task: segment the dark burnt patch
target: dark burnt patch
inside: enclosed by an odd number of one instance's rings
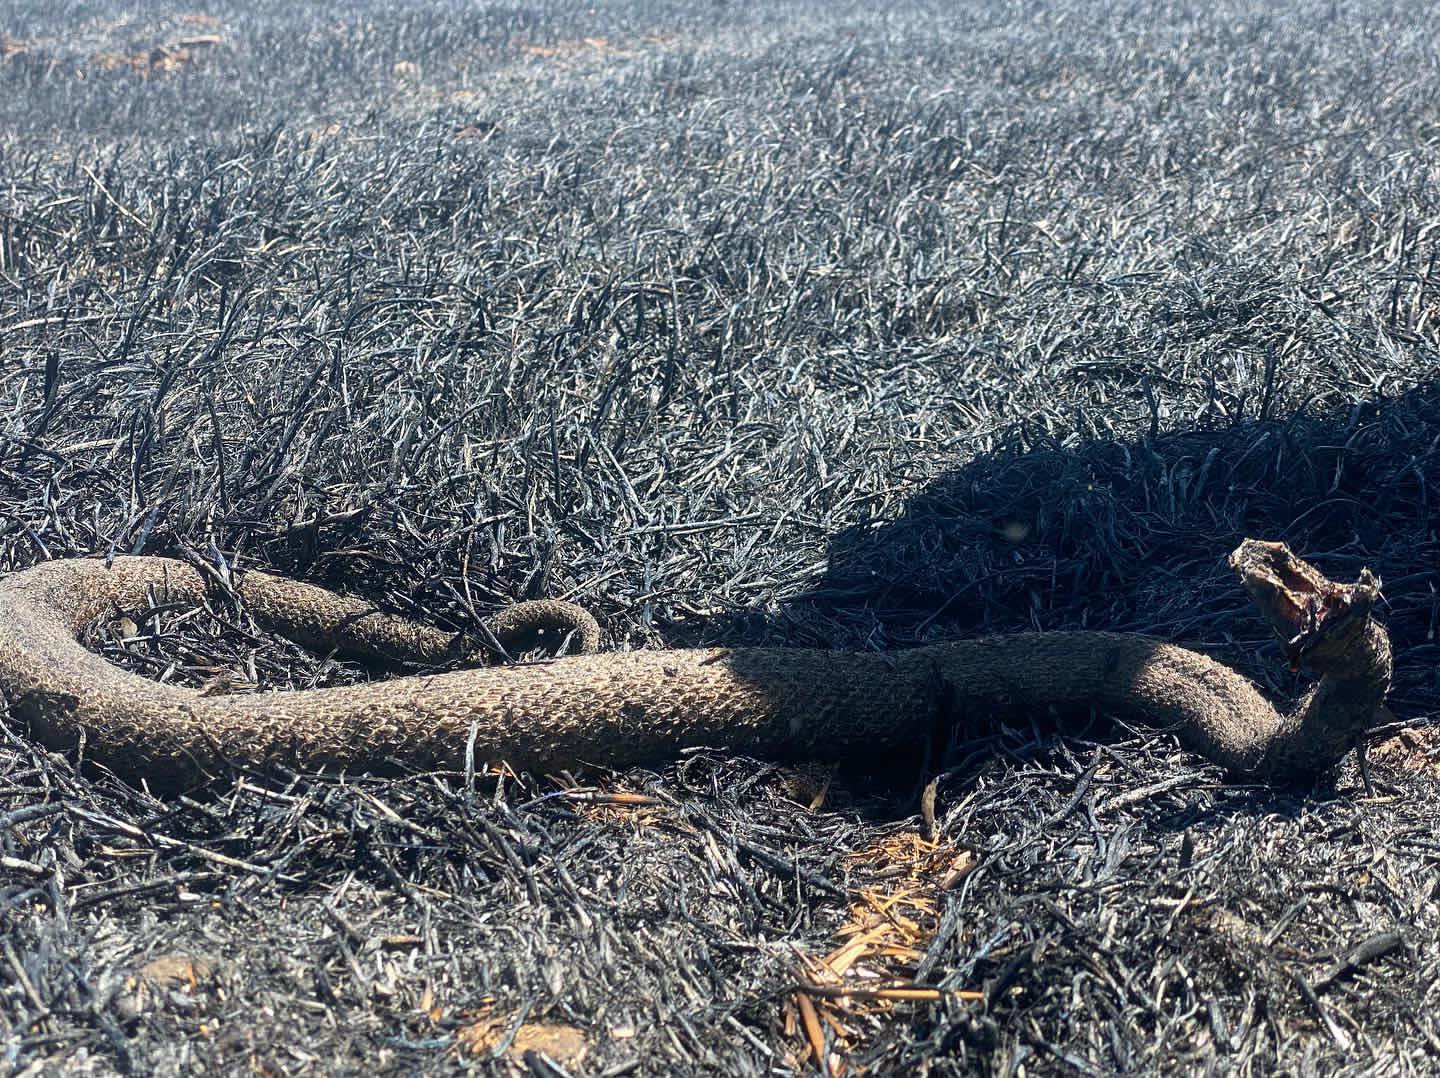
[[[0,44],[0,572],[57,556],[136,551],[268,567],[458,631],[514,599],[574,598],[599,614],[613,647],[707,644],[891,648],[955,635],[1082,627],[1145,632],[1207,651],[1287,698],[1303,688],[1224,563],[1243,536],[1282,540],[1337,581],[1379,573],[1397,672],[1369,789],[1352,766],[1302,791],[1239,788],[1153,732],[973,713],[929,801],[921,761],[898,787],[698,752],[662,770],[576,775],[222,775],[208,788],[162,799],[39,750],[8,717],[0,726],[0,1041],[16,1071],[451,1071],[471,1061],[588,1073],[758,1073],[814,1066],[796,986],[817,985],[867,894],[911,917],[886,946],[915,949],[876,971],[934,993],[856,1001],[814,993],[821,1051],[876,1073],[1436,1070],[1436,747],[1420,725],[1440,712],[1437,333],[1434,48],[1425,5],[1035,5],[562,5],[243,5],[127,11],[19,0]],[[369,677],[251,631],[221,606],[214,626],[167,612],[119,645],[153,675],[232,690]],[[221,39],[155,71],[148,49],[205,35]],[[926,828],[965,857],[905,853]],[[145,55],[147,71],[96,62]]]

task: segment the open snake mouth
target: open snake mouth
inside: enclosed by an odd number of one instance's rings
[[[1369,570],[1363,568],[1356,583],[1347,585],[1333,582],[1289,550],[1283,543],[1246,539],[1230,557],[1230,566],[1237,572],[1251,598],[1281,640],[1288,660],[1294,668],[1325,643],[1347,639],[1365,624],[1380,593],[1380,579]]]

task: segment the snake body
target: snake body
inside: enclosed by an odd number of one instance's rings
[[[1304,660],[1322,677],[1295,709],[1280,712],[1244,677],[1195,651],[1135,635],[1100,632],[1050,632],[984,637],[881,654],[805,649],[715,648],[580,654],[534,665],[477,668],[342,687],[215,697],[122,671],[80,644],[79,635],[99,618],[143,611],[153,602],[197,604],[215,585],[185,561],[143,556],[44,562],[0,580],[0,690],[12,716],[48,747],[73,750],[125,777],[165,786],[185,785],[231,767],[365,770],[452,768],[498,760],[529,769],[654,763],[689,747],[708,746],[773,758],[864,756],[919,743],[960,712],[1095,708],[1176,732],[1188,746],[1236,774],[1283,779],[1324,770],[1361,739],[1389,687],[1390,651],[1385,631],[1369,617],[1379,584],[1367,571],[1355,585],[1334,585],[1280,545],[1248,540],[1231,557],[1241,579],[1296,661]],[[377,611],[362,602],[286,578],[252,570],[238,576],[236,591],[257,621],[302,642],[344,652],[438,663],[473,651],[475,641]],[[524,611],[516,625],[538,614],[568,622],[586,651],[599,639],[593,623],[560,604]]]

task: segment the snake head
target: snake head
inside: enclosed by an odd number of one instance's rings
[[[1296,555],[1284,543],[1247,539],[1230,555],[1229,564],[1237,573],[1251,599],[1279,639],[1293,669],[1303,662],[1318,670],[1345,660],[1370,624],[1370,618],[1380,594],[1381,580],[1368,569],[1362,569],[1355,584],[1336,584]]]

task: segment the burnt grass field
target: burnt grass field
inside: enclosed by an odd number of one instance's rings
[[[887,649],[987,633],[1086,627],[1140,632],[1205,650],[1287,700],[1302,690],[1224,564],[1242,536],[1284,540],[1332,576],[1382,575],[1398,672],[1366,778],[1353,760],[1312,787],[1273,789],[1239,783],[1161,734],[1089,717],[971,721],[942,752],[875,772],[697,752],[654,770],[377,776],[230,772],[183,796],[152,796],[0,722],[0,1063],[8,1073],[492,1073],[1399,1074],[1440,1072],[1440,699],[1440,56],[1428,3],[727,3],[348,4],[343,12],[265,2],[131,5],[13,0],[0,9],[0,573],[60,557],[139,552],[279,571],[460,628],[519,597],[571,597],[598,614],[611,650],[715,644]],[[97,628],[92,644],[129,669],[218,692],[297,687],[377,676],[261,633],[219,606]],[[933,816],[917,794],[937,772]]]

